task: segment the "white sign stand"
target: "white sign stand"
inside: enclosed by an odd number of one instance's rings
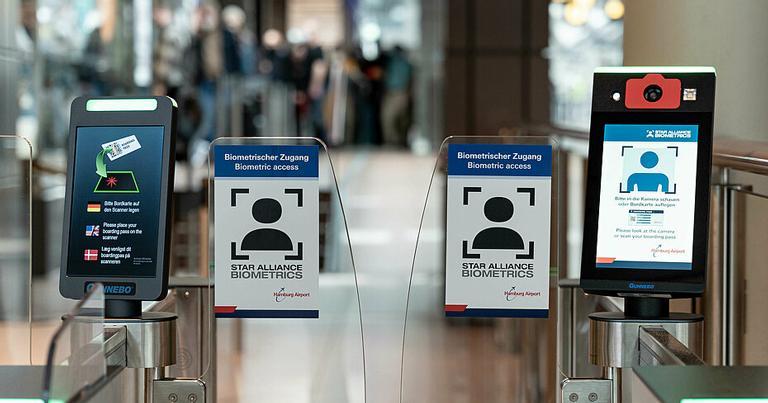
[[[221,318],[319,318],[319,200],[318,177],[318,146],[281,145],[214,145],[214,205],[215,315]]]
[[[447,316],[470,317],[525,317],[544,318],[548,316],[550,271],[550,242],[552,146],[546,145],[499,144],[448,144],[448,153],[445,311]]]

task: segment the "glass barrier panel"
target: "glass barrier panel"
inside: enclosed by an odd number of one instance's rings
[[[768,365],[768,341],[765,336],[768,326],[763,308],[768,305],[768,297],[764,291],[768,283],[768,276],[764,270],[756,270],[764,266],[768,253],[765,248],[768,234],[765,230],[768,219],[768,199],[765,193],[759,193],[768,183],[764,177],[758,177],[747,174],[736,173],[744,178],[744,182],[737,182],[733,178],[734,183],[750,183],[752,187],[744,190],[737,188],[729,189],[732,206],[731,219],[733,220],[729,236],[736,240],[728,241],[737,284],[743,284],[743,296],[738,299],[734,311],[736,312],[733,327],[738,330],[732,342],[731,353],[734,364],[751,366]]]
[[[32,264],[31,255],[31,192],[32,146],[25,138],[11,135],[0,135],[0,204],[2,208],[0,212],[0,365],[30,365],[30,309]]]
[[[65,402],[75,398],[87,401],[106,380],[107,369],[104,345],[105,338],[104,325],[104,296],[101,284],[95,284],[84,298],[64,318],[60,325],[55,331],[48,347],[44,374],[42,399],[46,402]]]
[[[325,144],[315,138],[219,138],[211,146],[209,158],[211,237],[211,262],[215,283],[217,400],[251,402],[254,395],[264,401],[318,402],[364,402],[366,398],[365,369],[362,326],[357,278],[344,211],[332,162]]]
[[[75,309],[78,300],[64,298],[59,291],[59,285],[64,213],[64,204],[66,189],[66,158],[64,154],[48,154],[35,159],[31,180],[33,192],[31,205],[33,233],[31,248],[33,256],[29,288],[30,292],[30,331],[28,336],[30,348],[30,360],[33,365],[45,365],[50,341],[61,324],[62,315]]]
[[[400,402],[531,402],[555,401],[557,370],[556,354],[558,253],[558,219],[556,210],[558,193],[557,146],[550,137],[491,137],[448,137],[441,146],[427,193],[413,259],[403,335]],[[436,233],[441,236],[423,236]]]

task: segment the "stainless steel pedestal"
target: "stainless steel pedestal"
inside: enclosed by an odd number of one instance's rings
[[[701,356],[703,349],[703,316],[694,314],[674,313],[667,318],[661,319],[646,319],[626,318],[622,312],[602,312],[589,315],[590,321],[589,357],[592,364],[604,367],[624,368],[639,364],[638,360],[640,349],[639,333],[641,327],[654,328],[663,328],[693,352]]]
[[[164,368],[176,363],[176,314],[161,312],[144,312],[140,318],[120,319],[105,319],[105,329],[125,327],[127,333],[126,342],[126,368]]]
[[[663,329],[694,353],[700,356],[703,350],[703,317],[699,315],[682,313],[671,313],[668,318],[648,319],[628,318],[621,312],[602,312],[589,315],[590,323],[589,358],[591,363],[603,368],[604,378],[612,380],[612,402],[617,403],[624,401],[622,394],[622,385],[626,380],[622,379],[632,374],[632,368],[641,365],[659,365],[651,359],[642,359],[641,357],[653,357],[653,354],[641,354],[644,345],[641,341],[641,328],[650,329]]]

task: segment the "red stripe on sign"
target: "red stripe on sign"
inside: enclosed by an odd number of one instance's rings
[[[615,258],[611,257],[597,257],[596,262],[597,263],[613,263],[615,260]]]
[[[445,312],[464,312],[468,306],[469,305],[463,304],[465,305],[455,304],[446,304],[445,307]]]
[[[236,310],[236,306],[215,306],[214,308],[214,312],[217,313],[234,313]]]

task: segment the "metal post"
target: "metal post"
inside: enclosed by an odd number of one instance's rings
[[[713,186],[711,204],[710,245],[710,258],[707,270],[707,282],[703,300],[702,312],[707,319],[705,326],[705,348],[704,357],[709,364],[716,365],[723,365],[725,357],[724,340],[726,332],[725,325],[726,315],[724,307],[725,295],[724,279],[727,266],[725,252],[727,246],[725,242],[726,221],[725,202],[729,177],[728,168],[719,168],[716,174],[719,183]]]
[[[140,318],[130,319],[105,319],[105,329],[125,329],[126,335],[126,345],[125,364],[127,368],[143,369],[143,391],[140,395],[145,403],[153,403],[154,387],[154,382],[164,377],[164,368],[176,363],[176,315],[160,312],[144,312]]]
[[[611,381],[611,403],[621,403],[621,392],[622,388],[621,369],[616,367],[603,367],[603,378]]]
[[[162,368],[144,368],[144,403],[152,403],[154,399],[153,397],[154,393],[154,381],[157,380],[162,379]]]
[[[628,318],[621,312],[604,312],[590,314],[590,345],[589,352],[590,362],[603,368],[603,377],[612,381],[612,402],[620,403],[624,394],[623,387],[623,378],[627,369],[626,376],[632,376],[631,368],[639,363],[639,348],[641,329],[648,327],[663,329],[675,339],[692,351],[699,355],[703,346],[702,339],[703,335],[702,330],[703,317],[699,315],[682,313],[671,313],[668,317],[661,319],[640,319]]]
[[[722,279],[721,288],[723,305],[721,308],[721,338],[722,342],[721,359],[723,365],[732,365],[731,354],[731,330],[732,306],[730,282],[732,279],[732,244],[731,238],[733,229],[732,216],[732,197],[731,190],[726,187],[723,190],[723,228],[724,232],[723,241],[723,256]],[[723,168],[723,175],[724,183],[728,183],[729,172],[727,168]]]
[[[723,168],[722,178],[727,185],[723,189],[723,221],[724,234],[723,238],[722,297],[723,305],[721,309],[722,333],[722,365],[731,366],[740,364],[739,338],[741,333],[741,299],[743,284],[742,280],[743,274],[739,269],[738,248],[744,244],[739,237],[741,230],[739,220],[742,200],[739,196],[743,186],[729,183],[730,177],[729,169]]]
[[[574,280],[561,280],[558,289],[559,295],[558,299],[559,303],[558,328],[558,361],[560,364],[560,369],[566,377],[576,377],[575,362],[576,357],[574,356],[576,316],[574,306],[574,291],[577,284]],[[558,379],[558,385],[563,379]]]
[[[171,312],[178,315],[178,356],[181,358],[177,364],[170,366],[167,370],[167,376],[175,381],[176,385],[163,383],[162,389],[172,391],[178,388],[192,387],[194,389],[199,386],[189,384],[185,386],[178,383],[183,380],[188,383],[199,378],[200,384],[204,385],[205,397],[206,401],[216,402],[216,391],[215,387],[216,369],[215,348],[216,344],[215,323],[213,319],[212,301],[207,279],[203,278],[172,277],[169,284],[172,291],[167,298],[151,308],[153,312]],[[159,386],[155,383],[155,390]]]

